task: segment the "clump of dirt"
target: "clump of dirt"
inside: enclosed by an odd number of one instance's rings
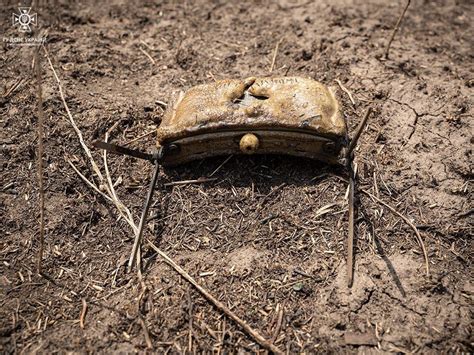
[[[272,75],[307,76],[337,88],[336,78],[353,94],[354,105],[343,90],[337,90],[351,133],[369,105],[375,110],[356,150],[360,189],[367,190],[405,215],[417,226],[428,249],[431,275],[425,276],[422,252],[411,230],[400,218],[365,194],[358,193],[358,209],[355,280],[353,288],[346,287],[347,201],[344,171],[308,160],[275,156],[217,157],[162,171],[146,235],[227,307],[285,352],[366,352],[376,349],[391,352],[472,352],[472,223],[472,46],[471,3],[450,1],[412,2],[390,51],[389,60],[382,55],[403,4],[395,2],[301,1],[203,2],[126,3],[119,0],[100,4],[40,4],[32,9],[39,15],[33,37],[48,29],[47,49],[59,75],[69,107],[89,146],[113,127],[111,141],[146,151],[156,144],[152,133],[160,122],[166,104],[177,91],[217,79],[268,75],[275,49],[279,43]],[[151,345],[156,352],[262,352],[258,345],[161,260],[151,249],[144,249],[142,276],[125,271],[134,233],[109,202],[89,188],[73,170],[66,159],[96,183],[96,178],[68,120],[52,72],[41,50],[45,115],[45,155],[46,239],[43,265],[47,278],[36,275],[35,266],[38,246],[37,120],[36,88],[31,67],[36,47],[12,46],[3,41],[0,58],[3,93],[0,99],[2,163],[1,217],[4,234],[0,241],[0,348],[2,352],[143,352]],[[146,162],[120,156],[109,156],[109,168],[119,196],[135,216],[139,216],[152,167]],[[10,23],[17,2],[2,6],[0,24],[4,37],[24,36]],[[167,182],[212,176],[218,179],[204,184],[163,186]],[[324,207],[328,212],[320,216],[316,212]],[[101,161],[101,152],[92,152]]]

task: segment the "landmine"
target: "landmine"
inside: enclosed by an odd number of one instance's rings
[[[340,157],[341,150],[347,142],[347,134],[346,125],[341,113],[339,104],[332,89],[314,80],[299,77],[263,78],[252,77],[245,79],[229,79],[193,87],[185,93],[181,93],[165,114],[157,133],[158,147],[165,150],[161,164],[166,165],[175,165],[212,156],[243,153],[248,154],[283,154],[311,158],[330,163],[336,163]]]
[[[151,154],[104,142],[95,142],[95,146],[119,154],[124,154],[153,162],[155,167],[148,191],[128,265],[130,271],[134,266],[141,243],[144,227],[161,166],[173,166],[208,157],[233,154],[282,154],[305,157],[319,160],[327,163],[344,165],[349,170],[349,222],[348,245],[348,284],[352,285],[353,273],[354,198],[354,174],[352,168],[352,151],[372,110],[368,110],[353,138],[349,143],[346,123],[341,113],[339,104],[332,89],[312,79],[297,77],[265,78],[250,77],[246,79],[229,79],[193,87],[185,93],[180,93],[173,104],[169,106],[157,131],[157,151]]]

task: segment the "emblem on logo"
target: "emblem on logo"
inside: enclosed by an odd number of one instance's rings
[[[18,8],[19,12],[18,14],[14,13],[13,12],[12,20],[13,26],[19,26],[19,31],[22,32],[31,32],[31,27],[29,26],[36,26],[37,24],[37,15],[36,13],[30,14],[31,8],[25,7],[20,7]]]

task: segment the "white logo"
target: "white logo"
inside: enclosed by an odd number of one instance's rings
[[[19,10],[19,14],[13,13],[12,20],[13,26],[19,26],[19,31],[22,32],[31,32],[31,27],[29,26],[36,26],[37,24],[37,15],[36,13],[30,14],[31,8],[27,7],[19,7],[18,10]]]

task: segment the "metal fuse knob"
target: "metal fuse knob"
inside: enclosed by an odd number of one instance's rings
[[[253,134],[249,133],[244,135],[241,139],[239,144],[241,152],[245,154],[252,154],[256,152],[259,146],[259,141],[258,137]]]

